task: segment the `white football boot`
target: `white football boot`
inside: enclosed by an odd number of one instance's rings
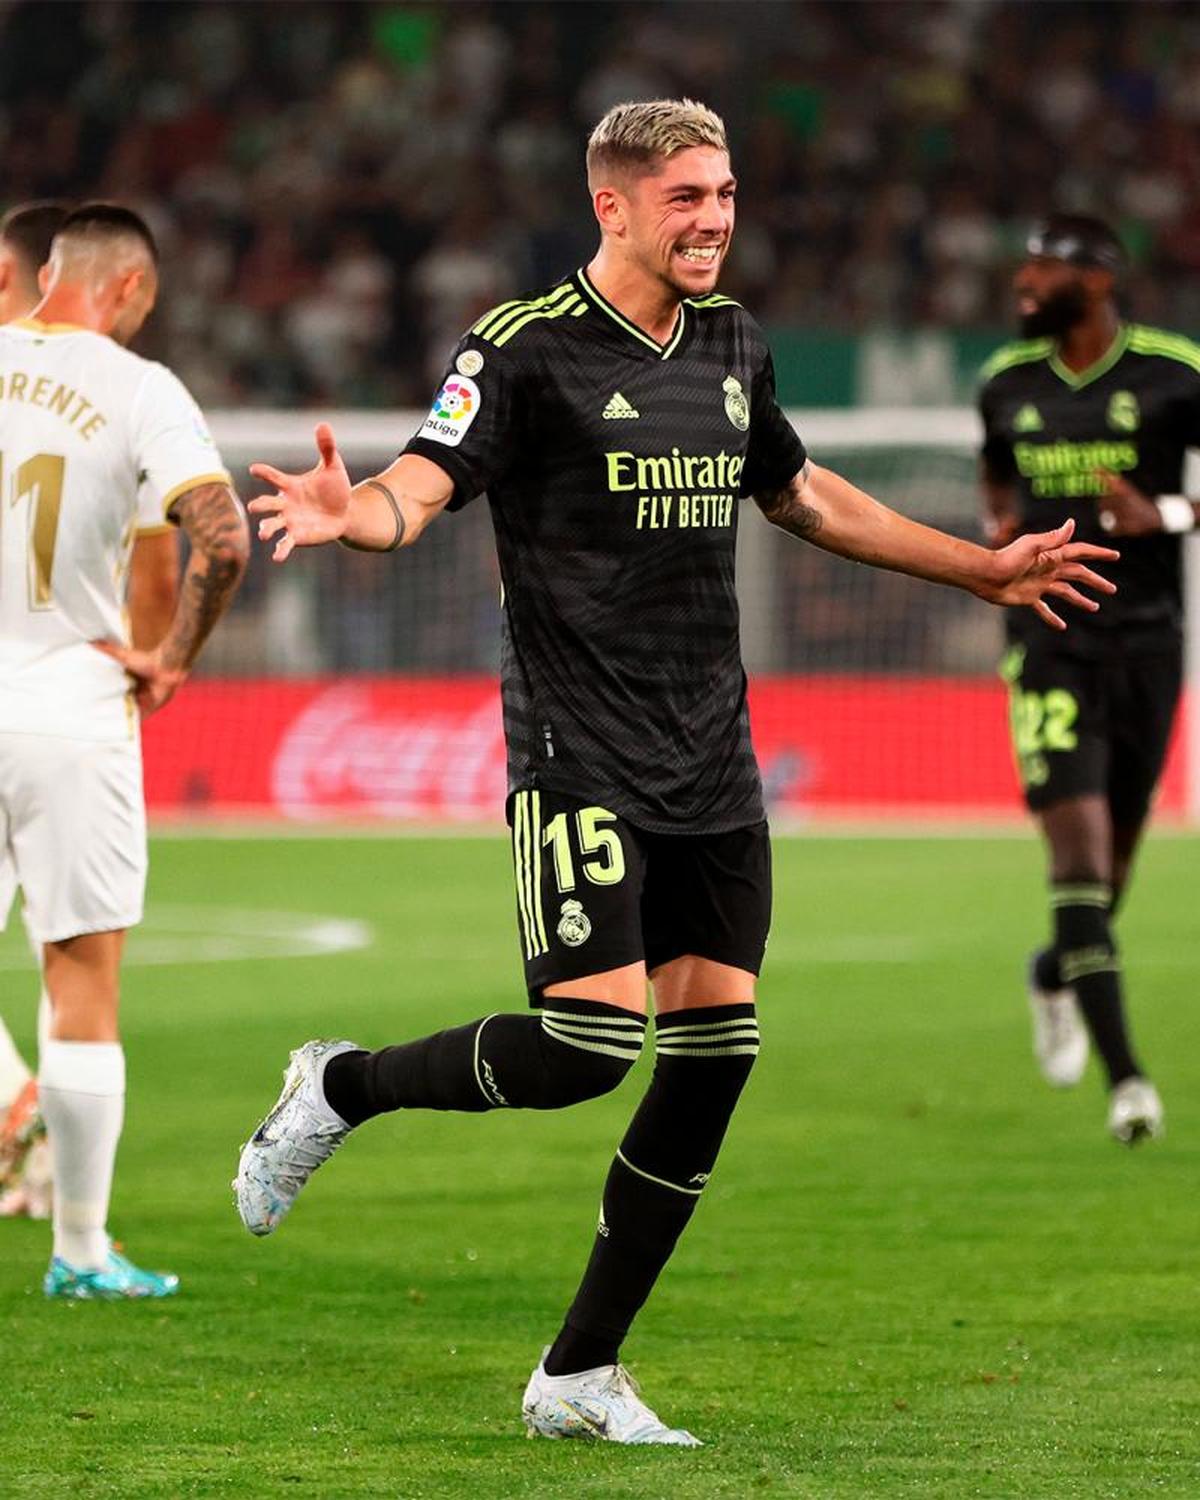
[[[1032,960],[1028,969],[1027,988],[1033,1025],[1033,1051],[1041,1073],[1047,1082],[1057,1088],[1074,1087],[1081,1080],[1088,1060],[1089,1037],[1073,991],[1066,987],[1055,990],[1044,990],[1037,981]]]
[[[322,1081],[326,1065],[333,1056],[360,1049],[350,1041],[313,1040],[292,1052],[279,1099],[242,1149],[236,1178],[233,1182],[238,1212],[247,1230],[258,1236],[272,1233],[287,1214],[300,1191],[314,1171],[336,1151],[352,1128],[326,1103]]]
[[[1159,1094],[1149,1079],[1134,1075],[1125,1079],[1112,1090],[1108,1118],[1108,1132],[1120,1143],[1134,1145],[1143,1139],[1158,1137],[1164,1133],[1164,1110]]]
[[[521,1410],[529,1438],[605,1440],[627,1444],[650,1444],[701,1447],[700,1441],[685,1430],[668,1428],[639,1397],[637,1384],[622,1365],[610,1365],[557,1377],[546,1374],[543,1359],[528,1381]]]

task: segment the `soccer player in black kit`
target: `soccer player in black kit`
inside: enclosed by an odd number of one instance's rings
[[[759,774],[751,748],[733,583],[738,497],[750,494],[774,523],[828,551],[967,589],[996,603],[1028,604],[1052,623],[1051,597],[1094,609],[1075,584],[1110,589],[1083,562],[1115,553],[1069,542],[1071,526],[992,552],[907,521],[811,462],[776,403],[770,354],[753,319],[714,288],[733,231],[735,186],[721,120],[690,100],[617,105],[591,133],[586,167],[602,243],[594,260],[542,296],[494,308],[460,341],[427,421],[389,470],[352,488],[327,426],[317,427],[318,465],[297,477],[260,465],[254,471],[278,490],[251,505],[280,562],[296,547],[334,540],[380,552],[411,543],[440,511],[489,495],[504,585],[502,681],[519,938],[533,1013],[498,1014],[372,1054],[346,1043],[310,1042],[293,1053],[282,1096],[243,1150],[235,1185],[240,1215],[252,1233],[272,1232],[313,1170],[366,1118],[394,1109],[560,1108],[614,1090],[640,1053],[647,1024],[647,981],[654,991],[656,1062],[652,1081],[610,1166],[592,1255],[562,1328],[528,1382],[522,1412],[530,1434],[694,1446],[692,1435],[666,1425],[643,1403],[618,1360],[619,1346],[697,1205],[759,1046],[754,993],[770,920],[770,855]]]
[[[1002,348],[985,367],[980,402],[985,430],[982,469],[989,530],[997,543],[1073,519],[1080,538],[1120,538],[1119,593],[1102,615],[1085,617],[1066,639],[1022,611],[1010,612],[1004,672],[1011,685],[1015,751],[1028,805],[1040,824],[1050,859],[1052,941],[1031,960],[1029,979],[1036,1055],[1046,1080],[1059,1087],[1078,1083],[1086,1065],[1089,1032],[1110,1088],[1108,1129],[1127,1144],[1162,1131],[1163,1104],[1133,1051],[1123,1009],[1121,967],[1112,927],[1165,756],[1181,683],[1183,597],[1180,536],[1196,525],[1195,505],[1180,493],[1186,448],[1200,445],[1200,347],[1174,334],[1122,322],[1115,295],[1126,257],[1115,233],[1097,218],[1056,214],[1034,231],[1015,281],[1023,342]]]

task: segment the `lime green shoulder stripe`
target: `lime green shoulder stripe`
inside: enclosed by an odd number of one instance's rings
[[[577,293],[572,293],[552,306],[546,307],[531,307],[504,327],[491,340],[498,347],[502,347],[531,322],[538,321],[552,320],[569,313],[578,317],[582,300]]]
[[[1157,355],[1183,363],[1200,373],[1200,345],[1182,336],[1142,325],[1136,325],[1130,328],[1130,347],[1136,354]]]
[[[490,310],[472,327],[471,332],[478,335],[483,335],[493,320],[498,318],[503,314],[517,308],[526,305],[519,299],[515,299],[500,304]]]
[[[517,299],[500,304],[488,312],[472,327],[471,332],[481,337],[490,338],[497,334],[503,324],[519,316],[526,311],[540,308],[555,303],[573,288],[571,282],[564,282],[540,298],[532,299]]]
[[[985,382],[1006,369],[1022,364],[1034,362],[1048,357],[1052,351],[1052,341],[1048,339],[1039,339],[1011,343],[1000,348],[983,364],[978,377]]]
[[[685,299],[690,306],[701,309],[724,306],[741,307],[740,303],[733,299],[722,294],[710,294],[703,297]]]

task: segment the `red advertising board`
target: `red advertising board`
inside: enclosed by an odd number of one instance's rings
[[[195,681],[145,727],[147,797],[152,812],[190,815],[245,814],[293,819],[407,819],[428,822],[494,821],[500,816],[505,792],[505,766],[498,691],[493,678],[385,678]],[[773,812],[799,816],[917,817],[1017,815],[1020,807],[1009,747],[1005,690],[995,679],[823,676],[759,679],[750,685],[753,734]],[[1183,760],[1178,732],[1161,793],[1165,810],[1183,810]]]

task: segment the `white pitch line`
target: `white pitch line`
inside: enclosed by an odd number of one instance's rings
[[[233,907],[156,904],[149,907],[142,925],[130,931],[123,963],[138,967],[320,956],[357,950],[370,946],[375,937],[369,924],[358,920],[324,915]],[[19,928],[0,939],[0,972],[33,969],[35,961]]]

